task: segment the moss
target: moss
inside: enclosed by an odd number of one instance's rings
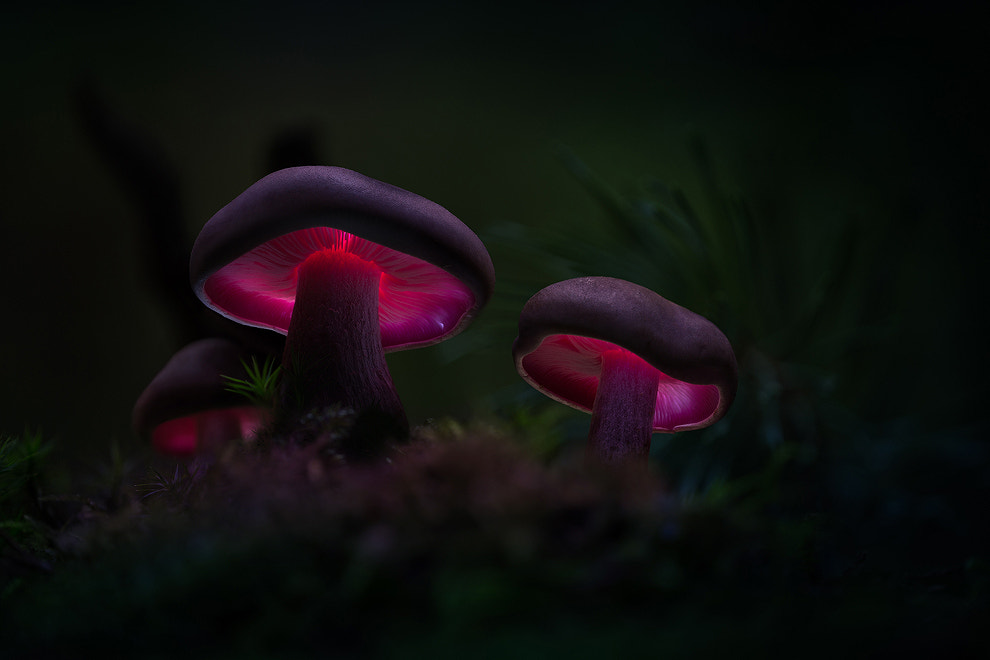
[[[329,445],[244,447],[221,456],[217,463],[160,470],[152,486],[134,490],[118,510],[78,515],[63,531],[77,542],[62,545],[52,573],[24,575],[2,596],[4,645],[12,656],[71,657],[83,647],[145,656],[256,657],[490,657],[607,656],[621,645],[624,657],[655,655],[759,655],[801,644],[803,658],[854,648],[881,653],[903,648],[908,638],[922,645],[931,637],[962,653],[976,648],[975,620],[988,598],[978,569],[952,577],[964,587],[941,593],[931,590],[950,579],[936,575],[923,585],[861,569],[830,576],[826,517],[767,515],[773,500],[753,480],[719,489],[708,499],[678,500],[651,470],[593,468],[562,453],[553,462],[524,447],[539,446],[492,426],[442,423],[422,429],[381,463],[348,465]]]

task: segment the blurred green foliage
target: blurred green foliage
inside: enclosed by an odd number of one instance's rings
[[[38,496],[38,481],[41,475],[43,459],[51,451],[51,444],[45,442],[40,431],[25,431],[21,436],[0,439],[0,518],[16,518],[26,513],[30,503],[36,501]]]

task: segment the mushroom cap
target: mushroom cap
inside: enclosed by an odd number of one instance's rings
[[[262,178],[221,209],[206,223],[194,244],[190,261],[190,280],[196,294],[206,305],[234,321],[286,334],[294,303],[298,266],[314,251],[342,248],[378,265],[382,271],[379,293],[383,348],[389,350],[434,344],[460,331],[489,299],[494,287],[494,269],[489,255],[479,237],[446,209],[416,194],[340,167],[307,166],[283,169]]]
[[[243,396],[228,390],[224,375],[242,378],[245,374],[241,360],[243,353],[237,345],[225,339],[210,338],[192,342],[174,354],[148,385],[136,401],[132,414],[132,426],[140,436],[150,438],[157,450],[170,454],[185,455],[194,453],[197,448],[196,432],[211,416],[235,414],[239,418],[243,435],[250,432],[260,423],[260,412],[247,404]]]
[[[620,348],[637,355],[643,362],[661,372],[654,416],[654,432],[670,432],[702,428],[719,420],[726,412],[735,396],[737,384],[737,365],[731,345],[722,332],[707,319],[664,298],[651,290],[627,281],[606,277],[583,277],[555,283],[538,292],[524,306],[520,316],[518,336],[513,346],[513,357],[519,374],[535,388],[557,401],[586,412],[592,411],[598,387],[602,353]]]

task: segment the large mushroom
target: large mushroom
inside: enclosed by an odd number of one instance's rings
[[[237,322],[286,334],[282,364],[283,380],[276,412],[276,424],[289,431],[302,415],[337,405],[356,412],[355,426],[375,427],[374,434],[398,438],[408,433],[408,423],[385,360],[384,353],[437,343],[461,331],[491,296],[495,273],[488,253],[478,236],[443,207],[418,195],[349,170],[336,167],[310,166],[283,169],[260,179],[208,220],[195,242],[190,259],[191,282],[197,296],[210,308]]]
[[[262,425],[265,413],[247,402],[243,396],[231,391],[224,377],[243,377],[245,372],[242,361],[243,351],[234,343],[219,337],[192,342],[174,354],[137,399],[132,414],[133,427],[140,436],[149,438],[154,448],[161,453],[178,457],[189,457],[201,453],[217,453],[228,442],[249,436]]]
[[[631,282],[605,277],[585,277],[558,282],[538,292],[524,305],[519,322],[519,334],[513,346],[513,356],[520,375],[536,389],[565,404],[592,414],[588,453],[606,462],[646,461],[653,432],[669,433],[706,427],[722,418],[733,401],[737,384],[737,365],[731,345],[721,331],[705,318]]]

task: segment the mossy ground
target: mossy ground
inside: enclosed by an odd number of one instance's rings
[[[725,490],[688,501],[672,494],[655,470],[594,468],[564,451],[550,461],[510,432],[491,425],[443,423],[417,429],[411,442],[393,448],[386,460],[361,464],[344,462],[330,441],[300,447],[235,448],[211,462],[161,469],[143,484],[73,498],[43,498],[39,509],[13,517],[13,500],[8,499],[4,526],[2,616],[4,657],[76,657],[87,651],[143,657],[558,657],[711,657],[719,653],[756,657],[779,653],[819,658],[839,652],[884,656],[921,650],[959,658],[988,648],[977,630],[990,598],[987,567],[977,560],[953,570],[921,574],[878,567],[847,546],[828,512],[784,510],[779,499]]]

